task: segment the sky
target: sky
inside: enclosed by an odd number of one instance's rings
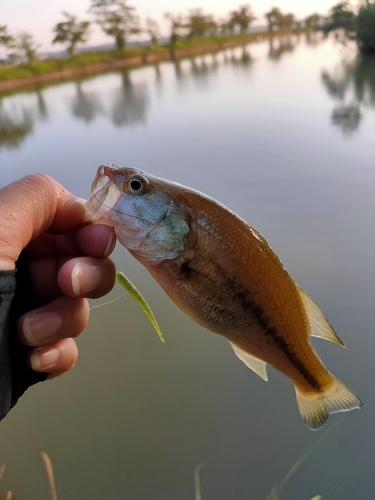
[[[212,14],[217,18],[223,18],[232,10],[243,4],[247,3],[251,5],[254,12],[259,18],[256,24],[265,24],[263,14],[276,5],[284,12],[292,12],[300,19],[314,12],[326,14],[332,5],[339,1],[325,0],[255,0],[251,1],[241,0],[183,0],[130,0],[128,4],[135,7],[142,21],[147,17],[151,17],[159,23],[162,35],[168,35],[168,26],[163,17],[163,12],[185,13],[190,9],[200,7],[206,12]],[[91,0],[0,0],[0,25],[6,24],[13,35],[21,31],[26,31],[32,34],[41,46],[40,51],[60,50],[65,47],[58,45],[52,45],[53,34],[52,27],[63,19],[60,12],[64,11],[76,15],[82,20],[89,20],[91,16],[87,13]],[[92,46],[113,41],[101,32],[98,27],[93,27],[88,45]]]

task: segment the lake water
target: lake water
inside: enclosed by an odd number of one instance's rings
[[[129,295],[92,311],[90,326],[78,340],[80,355],[77,367],[63,378],[31,387],[0,426],[0,460],[8,465],[0,490],[11,489],[19,499],[36,500],[51,498],[40,453],[45,450],[53,462],[59,500],[109,499],[150,500],[263,500],[312,444],[321,441],[280,493],[280,499],[309,500],[320,493],[327,500],[375,498],[375,274],[374,270],[375,248],[375,59],[357,60],[352,53],[330,40],[301,36],[269,42],[265,41],[211,55],[122,72],[113,72],[2,97],[0,101],[0,185],[4,185],[32,171],[50,174],[78,196],[86,197],[97,168],[103,162],[134,166],[203,191],[234,210],[265,236],[293,277],[322,308],[348,349],[316,339],[312,342],[329,369],[364,401],[363,409],[331,417],[325,431],[309,432],[299,415],[291,382],[271,368],[267,384],[237,359],[226,340],[192,323],[165,295],[144,269],[119,245],[113,253],[117,268],[129,276],[147,299],[157,318],[167,342],[163,346],[140,308]],[[118,286],[107,297],[91,303],[96,306],[123,294]],[[194,470],[199,467],[201,497],[195,495]]]

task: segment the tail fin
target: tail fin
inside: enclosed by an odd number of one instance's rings
[[[299,411],[307,426],[312,430],[316,430],[325,424],[330,414],[332,413],[348,411],[361,407],[362,403],[346,386],[337,379],[332,376],[333,382],[326,390],[312,393],[302,393],[296,387],[296,394]]]

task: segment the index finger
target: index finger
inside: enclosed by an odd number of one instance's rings
[[[84,208],[82,203],[55,180],[48,176],[39,174],[27,176],[5,187],[0,190],[0,211],[2,215],[0,221],[0,268],[4,270],[9,269],[14,269],[15,263],[23,249],[34,239],[46,231],[61,233],[69,232],[79,225],[82,221],[84,213]]]
[[[56,235],[45,233],[40,236],[29,244],[27,248],[27,255],[31,258],[52,255],[57,255],[74,256],[85,255],[100,258],[108,256],[114,248],[116,240],[112,226],[88,224],[66,234]]]

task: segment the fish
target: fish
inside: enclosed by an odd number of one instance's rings
[[[230,343],[236,355],[251,369],[263,379],[267,380],[266,365],[270,365],[290,379],[294,384],[299,412],[305,423],[313,431],[325,424],[330,414],[360,408],[363,404],[354,393],[327,370],[310,343],[311,335],[344,346],[319,307],[293,279],[262,235],[235,213],[216,200],[198,191],[135,168],[121,167],[108,163],[99,167],[91,188],[91,195],[86,204],[86,220],[113,226],[117,239],[149,272],[175,304],[195,322],[209,330],[225,337]]]

